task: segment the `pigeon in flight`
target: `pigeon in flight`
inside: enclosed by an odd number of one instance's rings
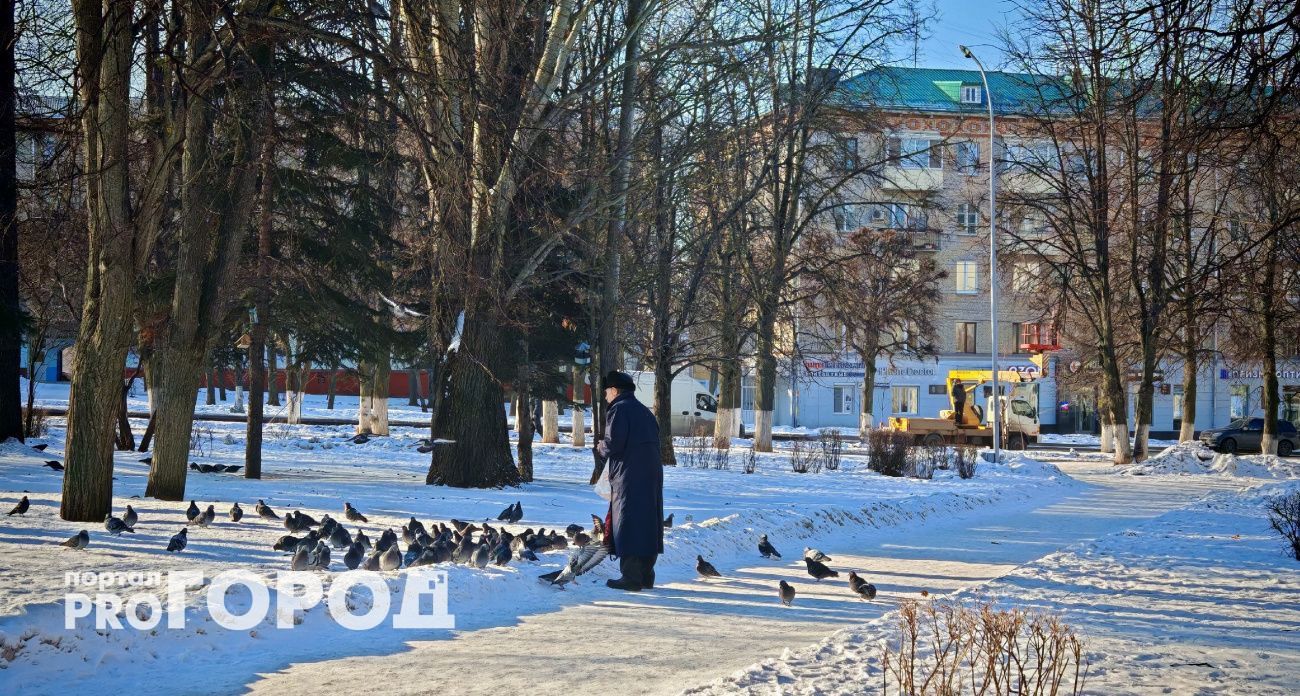
[[[89,536],[88,531],[83,529],[77,534],[64,541],[60,545],[77,550],[85,549],[89,542]]]
[[[9,516],[18,515],[22,516],[30,509],[30,502],[28,496],[24,495],[20,500],[8,513]]]
[[[180,552],[186,547],[188,540],[188,529],[182,528],[178,533],[171,537],[167,549],[168,552]]]
[[[245,513],[236,500],[229,512],[229,517],[232,522],[239,522]]]
[[[796,594],[793,586],[789,585],[786,581],[782,580],[779,584],[779,596],[782,603],[786,606],[791,606]]]
[[[832,561],[833,559],[815,548],[805,547],[804,552],[804,557],[823,563]]]
[[[838,572],[831,569],[824,564],[809,558],[804,558],[807,567],[807,571],[809,575],[820,581],[821,580],[830,577],[839,577]]]
[[[760,539],[758,543],[758,549],[761,555],[765,558],[770,558],[774,557],[780,559],[781,555],[769,541],[767,535],[760,535]]]
[[[721,575],[711,563],[703,559],[702,555],[697,555],[697,561],[696,570],[701,576],[708,577],[722,577]]]
[[[281,518],[266,504],[260,498],[255,506],[255,510],[261,519],[270,520],[278,520]]]
[[[589,545],[585,547],[576,549],[570,553],[570,558],[563,569],[540,575],[539,579],[554,585],[562,586],[598,566],[608,556],[608,549],[603,545]]]
[[[134,529],[127,525],[120,519],[109,513],[105,519],[105,528],[112,536],[119,536],[123,532],[135,533]]]
[[[869,600],[873,600],[876,596],[877,592],[876,587],[859,576],[854,572],[850,570],[848,582],[850,589],[864,599]]]
[[[359,522],[366,523],[368,522],[367,518],[354,508],[349,502],[345,502],[344,514],[346,519],[353,522]]]

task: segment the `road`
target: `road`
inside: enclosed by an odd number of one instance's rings
[[[672,583],[641,594],[611,594],[607,600],[523,618],[517,625],[462,633],[450,640],[409,643],[401,653],[297,664],[248,684],[251,693],[312,694],[371,690],[387,694],[425,694],[436,685],[449,686],[458,694],[670,694],[720,677],[786,649],[816,642],[840,628],[872,619],[895,608],[900,599],[918,597],[922,590],[939,595],[1001,576],[1013,568],[1071,544],[1114,532],[1181,506],[1205,494],[1232,485],[1221,480],[1182,479],[1172,482],[1110,475],[1106,462],[1058,462],[1062,469],[1093,486],[1033,510],[975,512],[957,519],[936,520],[913,530],[872,530],[838,548],[823,548],[841,566],[865,568],[882,593],[877,601],[865,604],[849,594],[841,581],[811,582],[796,559],[784,566],[757,565],[730,572],[724,581]],[[774,600],[777,578],[801,577],[795,607],[786,609]]]

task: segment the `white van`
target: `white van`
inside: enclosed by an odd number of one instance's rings
[[[673,436],[685,436],[697,434],[712,434],[717,414],[718,403],[716,395],[709,392],[707,384],[693,378],[683,372],[674,377],[671,387],[672,430]],[[636,395],[640,401],[653,410],[654,390],[655,377],[653,371],[633,371],[629,373],[636,382]]]

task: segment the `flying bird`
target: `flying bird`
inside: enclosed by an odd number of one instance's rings
[[[77,550],[85,549],[89,542],[89,536],[88,531],[83,529],[78,533],[65,541],[60,543],[60,545]]]
[[[28,496],[24,495],[20,500],[8,513],[9,516],[18,515],[22,516],[30,509],[30,502]]]
[[[588,545],[588,546],[576,549],[570,553],[570,557],[563,569],[540,575],[539,579],[554,585],[562,586],[593,569],[601,563],[609,553],[607,548],[602,545]]]
[[[186,546],[188,541],[187,528],[182,528],[178,533],[172,536],[168,544],[167,549],[168,552],[181,552]]]
[[[708,577],[722,577],[715,567],[709,562],[703,559],[702,555],[697,555],[697,561],[696,570],[701,576]]]
[[[809,558],[804,559],[807,566],[807,571],[809,575],[820,581],[821,580],[830,577],[839,577],[838,572],[831,569],[824,564]]]
[[[761,555],[765,558],[770,558],[774,557],[780,559],[781,555],[769,541],[767,535],[760,535],[760,539],[758,543],[758,549]]]
[[[851,590],[862,598],[868,600],[872,600],[876,597],[877,591],[876,587],[859,576],[854,572],[850,570],[848,581],[849,586]]]
[[[794,587],[788,584],[786,581],[782,580],[779,584],[779,596],[782,603],[786,606],[792,606],[796,593]]]

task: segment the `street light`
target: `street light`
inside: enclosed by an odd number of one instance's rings
[[[984,93],[988,107],[989,129],[989,153],[990,247],[989,251],[990,265],[989,277],[990,287],[991,355],[993,402],[990,417],[992,426],[994,461],[1000,461],[1000,446],[1001,442],[998,346],[998,295],[997,272],[996,215],[995,183],[996,179],[995,162],[995,140],[994,111],[986,73],[981,61],[964,45],[958,46],[965,57],[974,61],[980,73],[984,88]]]

